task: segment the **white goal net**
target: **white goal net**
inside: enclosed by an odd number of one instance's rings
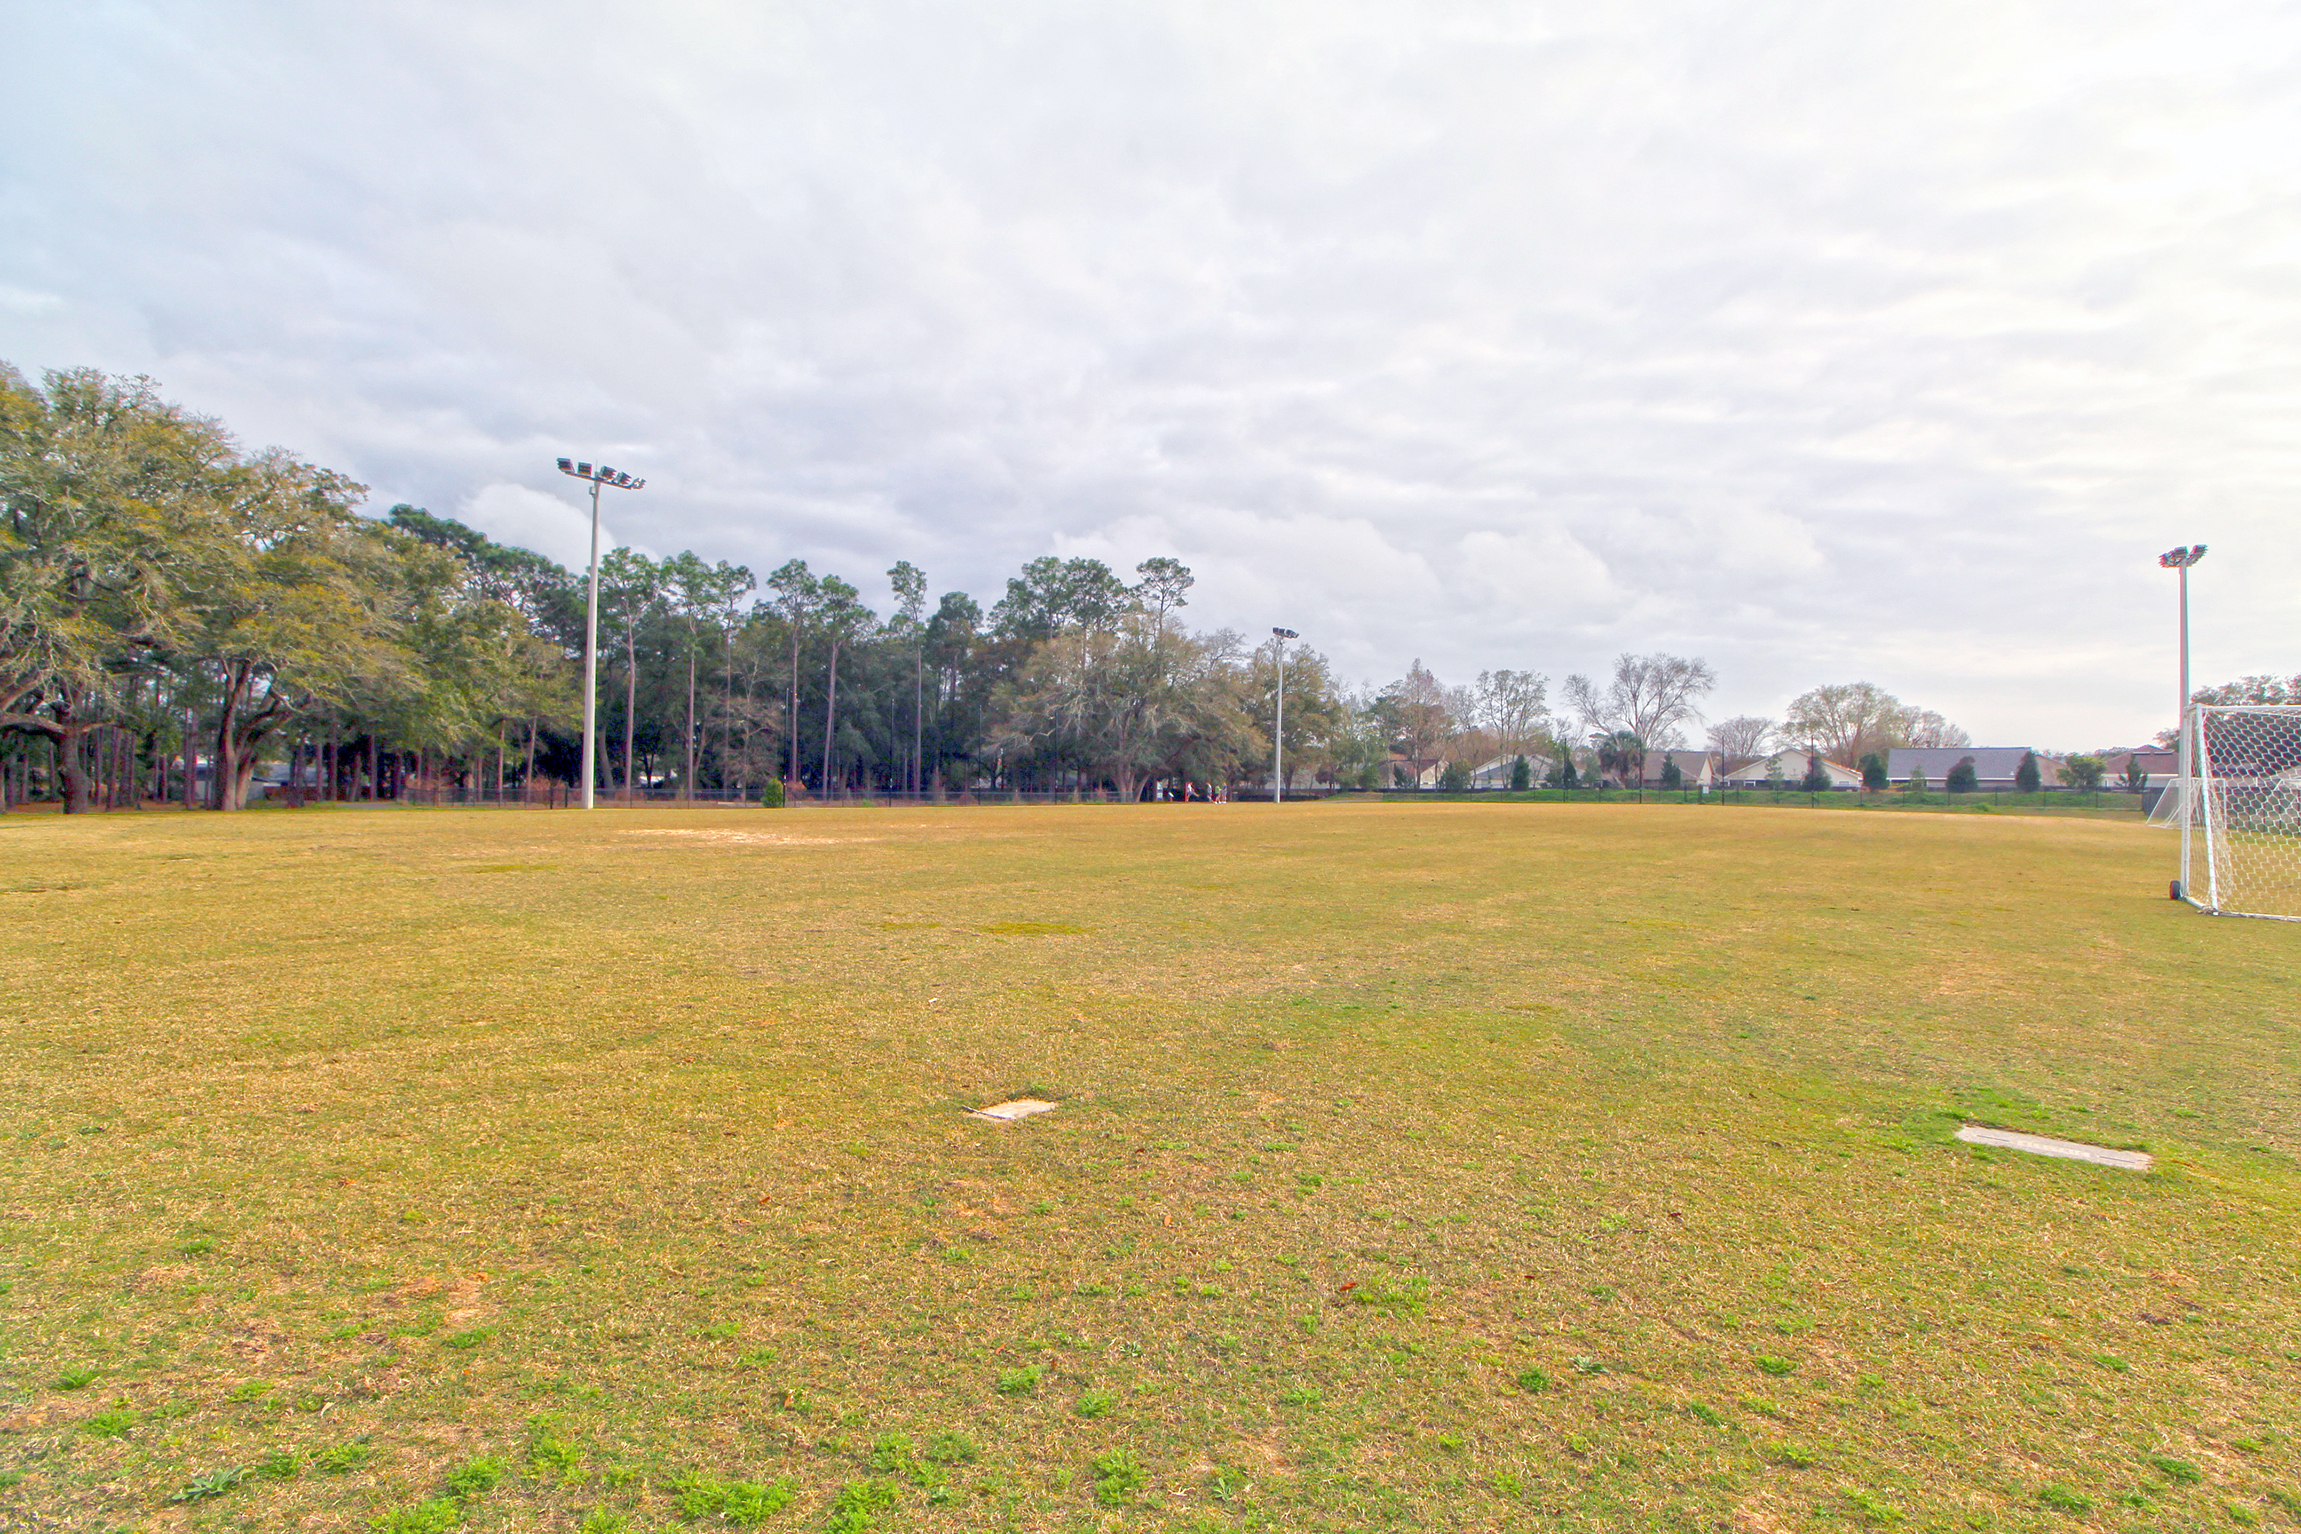
[[[2183,829],[2181,895],[2192,903],[2213,913],[2301,921],[2301,706],[2197,706],[2188,724],[2192,774],[2175,780],[2160,800],[2152,822]]]

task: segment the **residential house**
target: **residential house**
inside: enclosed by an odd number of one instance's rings
[[[2029,747],[1895,747],[1888,752],[1887,777],[1893,785],[1906,785],[1913,771],[1921,769],[1929,788],[1941,790],[1950,772],[1962,761],[1972,759],[1978,791],[2014,791],[2016,786],[2015,778],[2024,757],[2033,753]],[[2036,752],[2041,787],[2058,787],[2056,771],[2062,760]]]
[[[1766,788],[1776,781],[1794,789],[1805,779],[1813,753],[1803,748],[1786,748],[1769,756],[1737,758],[1729,762],[1721,779],[1722,786],[1741,789]],[[1820,765],[1832,789],[1857,789],[1862,786],[1860,772],[1826,758],[1820,758]]]
[[[2128,763],[2138,764],[2145,776],[2143,788],[2160,788],[2168,785],[2177,774],[2177,754],[2172,748],[2144,747],[2105,753],[2103,759],[2105,766],[2103,782],[2105,787],[2122,787]]]
[[[1683,787],[1689,788],[1706,788],[1716,786],[1715,760],[1709,752],[1697,750],[1655,750],[1646,752],[1641,786],[1658,789],[1664,785],[1666,764],[1673,762],[1677,765]]]
[[[1516,754],[1495,757],[1473,769],[1471,775],[1471,787],[1481,789],[1509,789]],[[1526,757],[1528,762],[1533,786],[1541,787],[1552,766],[1551,758],[1527,752]]]

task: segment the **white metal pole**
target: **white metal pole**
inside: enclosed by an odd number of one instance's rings
[[[2183,798],[2182,806],[2180,870],[2183,896],[2192,898],[2191,853],[2191,822],[2203,808],[2202,785],[2191,782],[2195,761],[2190,695],[2188,561],[2185,551],[2179,571],[2179,663],[2180,707],[2177,717],[2177,777]]]
[[[599,602],[600,483],[595,479],[591,483],[592,514],[584,670],[582,767],[582,807],[587,810],[594,809],[597,648],[596,638]]]
[[[1285,638],[1279,637],[1274,640],[1277,647],[1277,676],[1276,723],[1274,734],[1274,803],[1283,803],[1284,772],[1283,767],[1284,648]]]

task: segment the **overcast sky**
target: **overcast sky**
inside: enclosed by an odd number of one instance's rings
[[[883,609],[894,559],[989,602],[1031,556],[1180,557],[1197,571],[1196,622],[1297,629],[1348,677],[1386,681],[1418,656],[1453,683],[1489,667],[1601,672],[1621,649],[1705,655],[1723,679],[1710,713],[1773,712],[1809,684],[1867,678],[1966,725],[1978,742],[2081,748],[2134,741],[2169,722],[2174,583],[2155,554],[2197,540],[2197,679],[2300,668],[2301,8],[2291,4],[1383,4],[1024,4],[145,4],[0,0],[0,359],[151,374],[172,397],[370,484],[376,512],[404,499],[577,562],[585,525],[557,454],[603,459],[650,481],[609,506],[613,537],[768,568],[795,554],[857,582]]]

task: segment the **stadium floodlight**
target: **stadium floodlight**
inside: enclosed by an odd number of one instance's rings
[[[1300,638],[1299,634],[1287,628],[1273,626],[1277,663],[1276,716],[1274,732],[1274,803],[1283,803],[1284,774],[1283,767],[1283,727],[1285,644],[1287,640]]]
[[[595,471],[589,462],[577,462],[572,468],[568,459],[562,456],[556,463],[561,472],[589,482],[592,512],[584,661],[582,772],[582,807],[588,810],[595,808],[596,738],[597,625],[599,600],[600,558],[599,550],[600,516],[599,490],[604,485],[633,490],[644,488],[645,482],[602,465]]]
[[[2160,567],[2179,570],[2178,655],[2179,705],[2176,718],[2176,775],[2171,791],[2176,795],[2181,813],[2180,874],[2169,890],[2173,899],[2193,898],[2190,887],[2192,806],[2197,804],[2193,768],[2198,756],[2192,714],[2190,670],[2189,569],[2205,557],[2207,545],[2176,546],[2159,557]]]

